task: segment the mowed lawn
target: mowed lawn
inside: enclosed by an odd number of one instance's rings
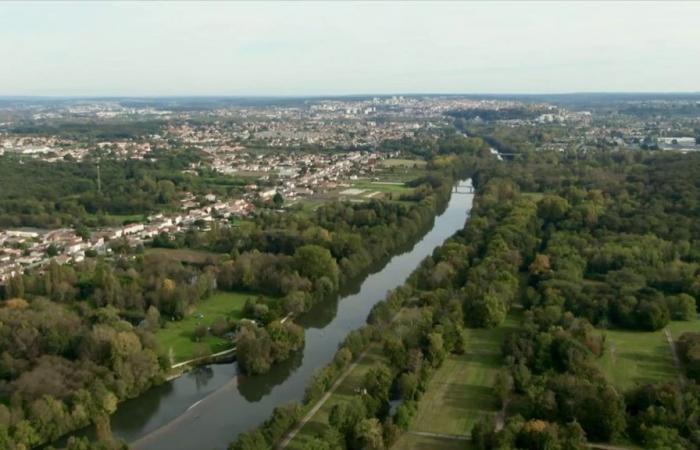
[[[361,189],[365,190],[365,195],[372,192],[403,194],[412,192],[413,188],[406,186],[403,182],[395,181],[377,181],[361,180],[352,183],[352,188]]]
[[[423,168],[427,165],[426,161],[418,159],[402,159],[397,158],[393,159],[386,159],[381,161],[380,164],[383,167],[396,167],[419,168]]]
[[[165,258],[180,262],[191,264],[204,264],[210,261],[215,262],[221,260],[224,255],[216,253],[205,251],[189,249],[150,248],[148,248],[145,254],[154,255],[158,255]]]
[[[420,436],[409,433],[403,433],[397,441],[391,448],[394,450],[470,450],[472,447],[468,441],[448,439],[440,437],[424,436]]]
[[[310,439],[324,432],[329,427],[328,422],[328,416],[333,406],[340,403],[349,402],[353,396],[357,396],[356,389],[361,387],[366,373],[373,367],[385,361],[380,348],[374,345],[364,358],[360,360],[357,366],[349,375],[312,418],[304,426],[287,447],[289,450],[301,450],[305,449]]]
[[[209,335],[198,342],[193,339],[195,328],[201,324],[209,327],[217,317],[227,317],[238,319],[242,318],[242,311],[247,299],[256,297],[256,295],[247,293],[217,292],[201,302],[180,321],[167,321],[165,326],[155,333],[155,338],[159,345],[166,351],[173,350],[174,362],[181,362],[205,354],[209,354],[224,350],[231,347],[231,343],[224,339]],[[204,316],[200,319],[199,314]]]
[[[521,312],[514,309],[501,326],[491,329],[467,329],[467,352],[463,355],[450,355],[434,375],[429,384],[428,389],[419,402],[417,415],[413,418],[409,429],[413,431],[460,435],[469,435],[474,424],[480,420],[495,416],[500,409],[498,399],[493,389],[494,378],[502,366],[501,345],[507,333],[518,327]]]
[[[680,374],[674,363],[671,349],[663,330],[651,332],[620,330],[606,330],[606,348],[605,353],[599,361],[600,367],[610,382],[623,389],[627,389],[639,384],[669,381],[676,381]],[[670,323],[667,327],[675,341],[685,331],[700,331],[700,320],[693,321],[678,321]]]

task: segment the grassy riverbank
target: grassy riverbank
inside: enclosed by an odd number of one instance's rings
[[[166,322],[165,326],[155,333],[156,340],[160,346],[168,352],[172,350],[175,363],[225,350],[232,345],[230,341],[210,334],[198,341],[194,339],[195,329],[200,325],[209,326],[219,317],[238,319],[242,318],[242,311],[248,298],[253,298],[257,296],[249,293],[225,292],[217,292],[196,306],[183,320],[178,321]]]

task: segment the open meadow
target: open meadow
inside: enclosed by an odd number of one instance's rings
[[[157,255],[167,259],[188,264],[202,265],[202,264],[219,262],[224,255],[212,252],[184,248],[180,249],[160,248],[149,248],[144,252],[151,255]]]
[[[429,384],[428,389],[419,402],[418,410],[409,427],[411,431],[449,434],[456,435],[469,435],[473,424],[485,418],[495,416],[499,410],[499,401],[493,389],[493,382],[502,364],[501,345],[507,333],[518,326],[520,311],[514,308],[502,325],[489,329],[467,329],[467,352],[463,355],[450,355],[434,375]]]
[[[210,297],[200,303],[180,321],[166,321],[164,327],[155,333],[155,339],[162,348],[169,352],[172,348],[174,362],[180,362],[196,357],[221,351],[231,347],[232,343],[224,339],[209,334],[198,342],[193,339],[195,330],[200,325],[210,326],[218,317],[237,319],[242,318],[242,311],[247,299],[256,297],[255,295],[246,293],[216,292]]]
[[[610,382],[623,389],[627,389],[639,384],[660,382],[677,380],[681,374],[675,365],[671,348],[663,329],[653,332],[622,330],[606,330],[604,333],[606,337],[605,353],[599,361],[600,366]],[[666,327],[675,342],[685,331],[700,331],[700,320],[690,321],[673,321]]]

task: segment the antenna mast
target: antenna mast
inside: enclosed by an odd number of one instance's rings
[[[98,157],[97,162],[97,183],[98,193],[101,194],[101,178],[100,165],[100,161]]]

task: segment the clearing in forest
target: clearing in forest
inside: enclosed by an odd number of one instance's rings
[[[428,389],[419,402],[418,411],[411,423],[410,431],[440,433],[458,435],[469,435],[472,427],[477,421],[497,415],[500,409],[499,400],[493,388],[495,377],[502,365],[501,346],[506,334],[517,327],[520,319],[520,310],[513,308],[507,319],[500,326],[490,329],[467,329],[467,352],[463,355],[450,355],[434,375],[429,384]]]
[[[674,362],[672,351],[663,329],[653,332],[625,330],[606,330],[605,354],[599,361],[600,367],[610,382],[622,389],[627,389],[639,384],[678,380],[680,373]],[[700,331],[700,320],[690,321],[673,321],[666,327],[675,342],[686,331]]]
[[[254,294],[230,292],[216,292],[211,296],[197,304],[194,308],[186,317],[179,321],[170,321],[166,319],[165,325],[154,334],[156,341],[166,351],[172,350],[175,363],[226,350],[232,346],[232,341],[209,334],[198,342],[194,338],[196,328],[201,325],[209,327],[218,318],[240,319],[247,299],[258,297]]]

